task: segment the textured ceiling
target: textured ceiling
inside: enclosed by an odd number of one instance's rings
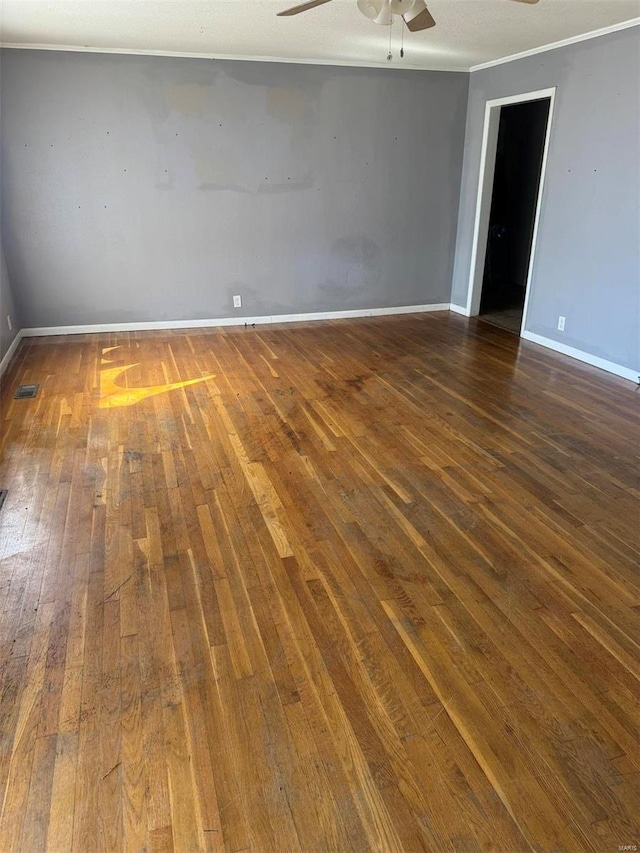
[[[172,2],[168,0],[49,0],[0,0],[2,13],[0,41],[5,45],[73,48],[243,58],[362,65],[385,65],[389,44],[389,29],[372,23],[359,12],[355,0],[337,0],[294,17],[280,18],[275,14],[300,0],[220,0]],[[405,59],[398,58],[400,27],[395,25],[392,32],[393,67],[462,70],[640,17],[640,0],[542,0],[536,5],[500,0],[430,0],[429,8],[437,22],[437,28],[414,34],[405,31]]]

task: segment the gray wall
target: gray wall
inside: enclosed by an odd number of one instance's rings
[[[0,228],[0,361],[4,357],[21,327],[6,264],[1,231]],[[2,196],[4,187],[1,179],[2,174],[0,169],[0,200]],[[12,329],[9,328],[8,319],[9,315],[11,319]],[[0,129],[2,122],[0,120]]]
[[[8,267],[26,327],[254,315],[448,302],[453,264],[469,75],[461,74],[14,50],[2,51],[3,228]],[[232,294],[243,296],[243,309],[233,311]]]
[[[640,28],[633,28],[481,71],[471,75],[452,302],[465,305],[467,291],[479,169],[485,100],[556,86],[557,90],[526,329],[631,369],[640,367],[639,295],[640,296]],[[558,314],[566,316],[566,332],[556,331]]]
[[[20,319],[16,307],[5,261],[2,243],[0,240],[0,360],[3,358],[17,334],[20,328]],[[11,317],[13,330],[9,329],[7,317]]]

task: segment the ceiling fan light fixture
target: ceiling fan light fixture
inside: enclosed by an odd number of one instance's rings
[[[358,7],[362,14],[371,20],[375,20],[382,10],[383,0],[357,0]]]
[[[381,8],[377,16],[373,19],[375,23],[385,26],[391,26],[393,16],[390,4],[390,0],[382,0]]]

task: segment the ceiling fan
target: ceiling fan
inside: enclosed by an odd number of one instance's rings
[[[357,0],[358,7],[365,16],[376,23],[389,26],[393,23],[393,15],[401,16],[408,29],[414,32],[434,27],[436,23],[428,10],[425,0]],[[295,15],[332,1],[330,0],[309,0],[278,13],[278,16],[290,16]],[[517,0],[515,1],[533,4],[539,0]]]

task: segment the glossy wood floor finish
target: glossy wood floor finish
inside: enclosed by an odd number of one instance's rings
[[[444,313],[299,325],[24,340],[3,385],[0,486],[10,491],[1,515],[0,851],[278,851],[498,851],[613,851],[638,843],[640,774],[638,679],[640,675],[636,391],[630,383],[543,350],[486,324]],[[41,383],[36,400],[11,400],[16,383]]]

